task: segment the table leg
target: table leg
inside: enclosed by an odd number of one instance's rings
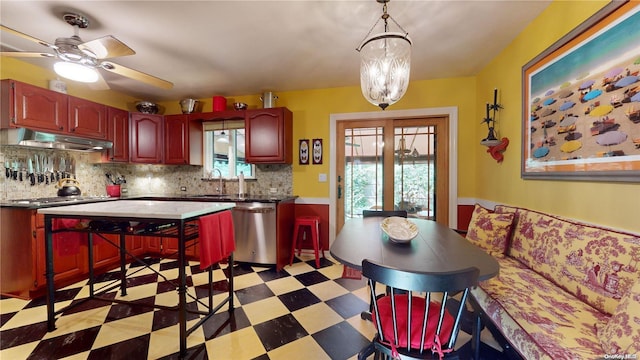
[[[184,237],[185,226],[184,221],[180,221],[178,228],[179,233],[178,250],[179,283],[178,289],[179,301],[179,326],[180,356],[182,357],[186,355],[187,346],[186,335],[187,337],[186,322],[186,292],[185,247],[185,235]]]
[[[93,237],[93,233],[89,232],[88,235],[88,261],[89,279],[89,283],[90,297],[92,298],[94,295],[94,258]]]
[[[126,278],[127,278],[126,273],[127,269],[126,268],[126,236],[123,229],[120,235],[120,248],[119,246],[120,254],[120,262],[121,282],[120,286],[121,290],[121,295],[126,297],[127,293]]]
[[[52,228],[52,217],[48,215],[45,215],[45,256],[47,299],[47,327],[49,332],[55,330],[55,312],[54,308],[55,300],[54,274],[53,253],[53,248],[52,243],[53,239]]]

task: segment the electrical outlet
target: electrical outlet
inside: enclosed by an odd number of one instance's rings
[[[187,191],[187,190],[186,186],[181,186],[180,189],[180,191]]]
[[[270,193],[274,194],[277,193],[277,188],[270,188]]]

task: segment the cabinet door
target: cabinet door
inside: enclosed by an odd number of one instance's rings
[[[146,237],[144,238],[146,245],[146,251],[153,254],[160,254],[161,252],[161,238],[157,237]]]
[[[65,246],[64,242],[58,242],[54,240],[54,249],[53,253],[54,267],[54,282],[62,281],[75,278],[77,279],[88,273],[88,258],[86,245],[80,245],[78,253],[67,255],[63,255]],[[39,219],[35,222],[39,225],[36,229],[36,276],[36,287],[40,287],[46,285],[46,279],[45,275],[46,269],[45,240],[45,236],[43,215],[36,215]],[[55,250],[60,249],[60,251]]]
[[[137,113],[132,113],[130,120],[130,162],[141,163],[160,164],[163,160],[163,119],[162,115],[157,115]]]
[[[120,258],[120,252],[119,248],[113,245],[96,235],[93,236],[94,246],[94,267],[98,268],[102,267],[107,268],[112,268],[114,264],[119,264]],[[120,241],[120,236],[116,234],[101,234],[114,244],[119,245]]]
[[[108,119],[107,124],[107,139],[113,143],[113,147],[107,151],[109,161],[118,162],[129,162],[129,114],[127,111],[110,107],[107,110],[107,115]]]
[[[67,95],[20,82],[10,81],[9,100],[9,110],[10,126],[21,127],[26,127],[41,130],[48,130],[60,133],[67,131],[68,113],[68,108]]]
[[[146,252],[145,245],[144,237],[135,235],[128,235],[126,238],[126,247],[128,252],[138,257]]]
[[[189,115],[184,114],[182,115],[171,115],[165,117],[165,139],[164,143],[165,149],[164,164],[189,164]]]
[[[246,142],[246,161],[249,163],[285,163],[290,164],[292,161],[292,114],[287,108],[267,108],[247,111],[245,120]]]
[[[107,108],[105,105],[70,96],[68,97],[69,109],[69,122],[68,131],[74,134],[99,139],[107,139]]]

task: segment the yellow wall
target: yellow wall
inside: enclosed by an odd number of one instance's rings
[[[640,230],[638,207],[640,203],[640,183],[631,184],[604,182],[525,180],[520,178],[522,106],[521,76],[522,66],[573,29],[604,6],[609,1],[555,1],[521,33],[513,43],[493,60],[477,77],[478,102],[476,106],[477,111],[484,109],[485,103],[491,100],[493,88],[497,87],[500,92],[500,102],[504,107],[499,116],[500,135],[510,138],[510,144],[502,164],[498,164],[487,155],[478,157],[475,170],[476,177],[475,188],[472,192],[476,198],[526,207],[612,227],[636,231]],[[478,138],[486,131],[486,127],[476,123]]]

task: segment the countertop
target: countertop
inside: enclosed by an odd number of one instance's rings
[[[202,195],[190,194],[148,194],[144,195],[136,195],[111,198],[102,196],[90,197],[82,197],[76,198],[72,197],[64,198],[65,201],[46,201],[54,198],[7,200],[0,201],[0,207],[5,207],[27,209],[40,209],[80,204],[119,200],[147,200],[170,201],[209,202],[230,202],[234,203],[239,202],[254,202],[275,203],[295,200],[298,196],[288,195],[252,195],[240,196],[236,194],[206,194]]]
[[[48,215],[80,216],[87,217],[100,217],[119,218],[162,219],[179,220],[188,219],[211,213],[225,210],[233,208],[235,204],[228,202],[211,202],[177,201],[139,200],[123,200],[112,202],[98,202],[38,209],[38,213]]]

